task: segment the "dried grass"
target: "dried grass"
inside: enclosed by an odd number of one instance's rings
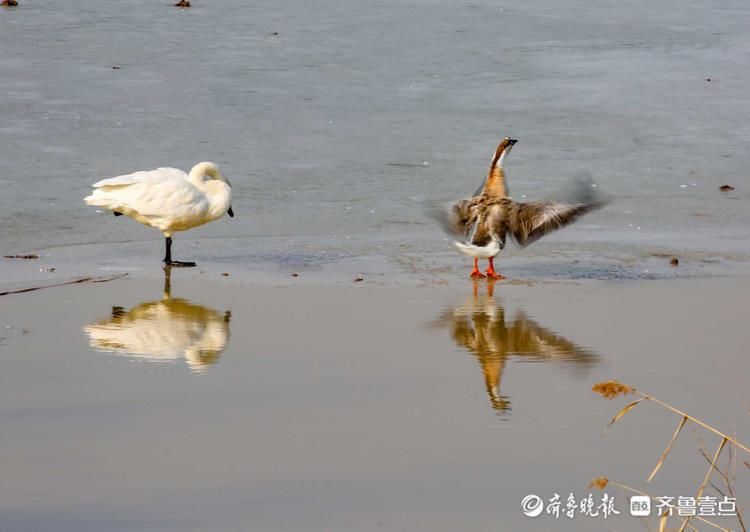
[[[635,394],[640,397],[623,407],[613,418],[607,426],[604,432],[640,403],[650,401],[680,417],[679,423],[660,458],[646,481],[650,482],[661,469],[675,442],[688,422],[721,438],[711,457],[701,443],[700,452],[710,464],[694,498],[702,496],[707,486],[724,495],[724,491],[718,488],[711,480],[712,473],[717,472],[724,483],[727,493],[734,498],[734,477],[736,473],[736,455],[738,450],[750,454],[750,447],[733,437],[653,396],[640,391],[628,385],[613,381],[604,381],[593,386],[592,390],[608,399],[627,394]],[[695,520],[721,530],[729,530],[718,524],[700,516],[691,516],[682,519],[678,531],[696,528],[689,521]],[[602,489],[608,485],[613,485],[628,491],[653,498],[648,494],[610,480],[605,477],[599,477],[592,481],[591,486],[596,486]],[[725,448],[729,449],[726,472],[716,466]],[[660,515],[659,530],[666,530],[670,515]],[[737,504],[737,518],[741,531],[746,532],[739,506]],[[750,462],[742,461],[749,469]]]

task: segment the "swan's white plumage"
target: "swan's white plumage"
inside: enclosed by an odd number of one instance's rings
[[[93,186],[95,190],[84,199],[85,203],[124,214],[143,224],[157,228],[169,237],[175,232],[189,229],[217,219],[224,215],[231,206],[231,186],[226,178],[222,176],[215,164],[205,162],[196,164],[189,174],[179,169],[166,167],[148,171],[142,171],[98,181]]]
[[[162,179],[166,179],[172,177],[187,180],[190,175],[179,169],[168,167],[162,167],[151,171],[140,171],[129,174],[101,180],[91,185],[96,188],[120,186],[129,185]]]
[[[96,350],[112,354],[123,355],[155,361],[169,361],[184,358],[193,371],[202,372],[217,361],[229,341],[229,322],[228,313],[224,313],[181,299],[172,299],[167,295],[163,300],[143,303],[127,311],[115,314],[110,318],[85,326],[84,331],[89,335],[91,346]]]

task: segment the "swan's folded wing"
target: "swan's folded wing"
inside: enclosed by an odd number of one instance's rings
[[[183,177],[185,173],[177,169],[164,168],[152,171],[136,173],[101,181],[91,195],[83,199],[88,204],[102,207],[131,216],[152,217],[166,217],[177,219],[198,216],[207,209],[207,201],[204,194]]]
[[[527,246],[547,234],[572,223],[584,214],[603,206],[598,203],[585,204],[587,203],[569,204],[558,202],[517,203],[513,201],[510,206],[507,220],[509,232],[514,240],[521,246]]]
[[[126,186],[140,183],[155,182],[176,179],[187,180],[187,175],[184,171],[174,168],[165,167],[147,171],[140,171],[129,174],[101,180],[91,185],[95,188],[116,187]]]

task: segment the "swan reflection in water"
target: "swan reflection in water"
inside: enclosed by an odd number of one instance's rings
[[[212,365],[217,363],[220,356],[227,346],[230,338],[230,311],[222,312],[193,303],[186,299],[171,297],[171,268],[165,267],[164,293],[161,300],[144,302],[128,310],[114,305],[110,317],[84,327],[93,349],[110,354],[122,355],[154,361],[175,361],[183,357],[193,373],[203,373]]]
[[[585,367],[595,364],[600,360],[598,355],[541,326],[519,309],[512,320],[506,319],[506,312],[501,303],[494,298],[493,289],[494,281],[488,281],[486,295],[478,295],[478,282],[474,283],[473,296],[465,304],[446,311],[436,320],[435,325],[450,327],[455,343],[475,355],[483,371],[486,389],[492,407],[502,415],[510,411],[511,405],[509,398],[501,393],[501,382],[506,362],[510,357],[517,357],[526,361],[564,361]]]

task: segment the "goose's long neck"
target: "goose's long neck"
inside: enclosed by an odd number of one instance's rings
[[[482,193],[496,197],[506,197],[508,194],[503,166],[504,161],[510,149],[498,149],[494,155],[490,165],[486,182]]]

